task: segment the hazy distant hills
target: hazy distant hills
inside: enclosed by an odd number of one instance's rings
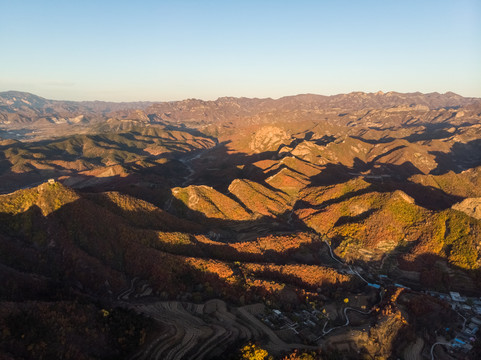
[[[75,124],[81,122],[88,122],[93,119],[102,118],[110,112],[122,109],[141,109],[146,107],[151,104],[149,102],[119,103],[97,101],[83,102],[49,100],[29,93],[14,91],[9,91],[5,92],[0,92],[0,124],[15,126],[19,124],[27,124],[38,121],[46,123],[50,122],[60,124],[66,123]]]
[[[368,93],[356,92],[330,96],[326,96],[309,94],[284,97],[276,100],[270,99],[257,99],[225,97],[212,101],[206,101],[193,99],[178,101],[154,103],[148,102],[128,102],[120,103],[96,101],[81,102],[50,100],[28,93],[14,91],[0,92],[0,124],[13,126],[19,123],[29,123],[41,120],[62,123],[66,122],[75,123],[91,118],[99,118],[108,116],[125,118],[133,114],[130,110],[141,110],[150,118],[162,121],[234,121],[240,117],[253,116],[257,114],[275,111],[310,111],[334,109],[341,109],[350,111],[375,108],[383,109],[401,106],[414,109],[425,107],[429,109],[436,109],[463,106],[480,101],[475,98],[466,98],[453,93],[438,94],[407,93],[388,92]],[[85,119],[79,119],[83,115]]]
[[[71,357],[85,359],[114,358],[213,359],[236,353],[248,341],[258,342],[280,359],[298,347],[355,358],[362,354],[369,358],[406,357],[413,351],[429,351],[439,328],[463,329],[462,320],[449,302],[426,295],[424,291],[459,291],[465,296],[481,296],[481,100],[452,94],[354,93],[334,96],[302,95],[274,99],[221,98],[214,101],[189,100],[159,103],[119,103],[50,101],[27,93],[1,93],[0,192],[0,317],[0,357],[25,359]],[[249,312],[265,308],[269,317],[280,309],[295,325],[296,332],[289,332],[282,321],[263,322]],[[474,360],[481,342],[466,357]]]
[[[5,92],[0,92],[0,105],[3,110],[13,112],[32,111],[42,115],[65,114],[84,111],[92,113],[106,113],[121,109],[141,109],[149,106],[152,102],[124,102],[86,101],[71,101],[49,100],[36,95],[24,92],[14,91],[9,91]]]
[[[465,98],[453,93],[440,94],[436,93],[425,94],[419,93],[404,93],[389,92],[385,94],[381,92],[373,93],[353,92],[353,93],[328,96],[309,94],[284,97],[276,100],[271,99],[225,98],[220,98],[214,101],[188,100],[165,103],[156,103],[147,108],[146,112],[181,120],[187,120],[194,117],[198,120],[204,116],[206,120],[233,120],[228,117],[251,115],[275,111],[310,111],[340,109],[353,111],[372,108],[381,109],[400,106],[415,108],[424,106],[430,109],[434,109],[463,106],[480,100],[475,98]],[[191,113],[189,117],[187,111]]]

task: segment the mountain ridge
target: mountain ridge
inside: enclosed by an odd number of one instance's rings
[[[379,92],[374,93],[358,92],[353,92],[345,94],[328,95],[310,94],[311,93],[285,96],[276,99],[268,98],[226,97],[220,97],[215,100],[187,99],[178,101],[154,102],[123,102],[89,101],[50,100],[31,93],[11,90],[11,91],[0,92],[0,108],[4,110],[12,110],[12,105],[31,109],[44,110],[39,114],[44,115],[59,113],[53,108],[45,108],[48,106],[53,107],[57,106],[66,111],[85,111],[105,113],[122,110],[133,109],[142,109],[150,107],[170,107],[205,105],[224,106],[233,102],[243,106],[262,105],[272,105],[278,108],[281,105],[287,105],[292,102],[313,104],[327,108],[333,108],[337,107],[350,108],[346,103],[350,100],[364,100],[364,104],[351,105],[356,109],[384,106],[389,107],[401,104],[406,105],[416,104],[427,105],[431,108],[454,106],[451,104],[462,105],[481,100],[481,98],[464,97],[449,91],[443,94],[435,92],[423,94],[419,92],[409,93],[389,92],[385,93]],[[379,98],[385,102],[379,102]]]

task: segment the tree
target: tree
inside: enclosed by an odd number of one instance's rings
[[[241,349],[241,355],[242,353],[241,359],[250,360],[273,360],[273,357],[269,355],[267,351],[263,349],[258,345],[257,344],[249,343]]]

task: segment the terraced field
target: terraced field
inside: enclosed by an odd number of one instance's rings
[[[222,355],[231,346],[254,339],[267,338],[266,348],[274,353],[299,348],[306,348],[305,345],[285,343],[270,329],[256,318],[253,313],[263,309],[263,305],[259,304],[240,307],[230,307],[222,300],[215,299],[202,304],[173,301],[156,302],[148,304],[129,304],[129,307],[142,314],[149,316],[159,324],[161,330],[154,340],[133,356],[131,360],[163,359],[167,360],[186,359],[207,359]],[[317,347],[307,347],[313,350]]]

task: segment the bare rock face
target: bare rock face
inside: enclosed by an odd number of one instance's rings
[[[252,151],[257,152],[277,150],[277,148],[281,145],[289,142],[290,138],[285,130],[281,128],[273,126],[265,126],[258,130],[253,136],[249,146]]]
[[[481,198],[468,198],[452,206],[452,209],[456,210],[461,211],[472,217],[477,218],[475,219],[481,220]]]
[[[404,192],[400,190],[397,190],[393,193],[398,196],[405,201],[411,204],[415,204],[415,200],[410,196],[408,195]]]

